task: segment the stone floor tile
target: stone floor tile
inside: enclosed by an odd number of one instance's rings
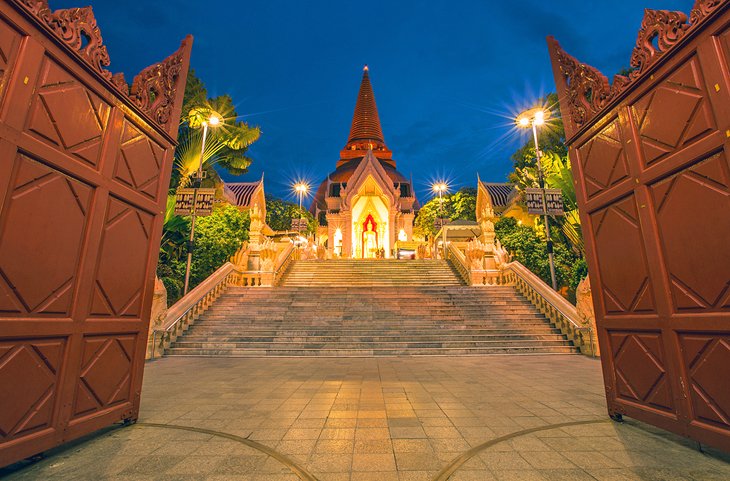
[[[352,453],[354,449],[354,441],[350,439],[320,439],[316,444],[314,451],[318,454],[341,454]]]
[[[533,467],[540,470],[549,469],[575,469],[576,465],[560,454],[554,451],[522,451],[518,453]]]
[[[352,455],[348,454],[320,454],[316,453],[311,456],[307,463],[306,468],[310,471],[315,473],[319,472],[328,473],[332,472],[347,473],[351,472],[352,459]]]
[[[364,471],[373,472],[373,471],[384,472],[389,472],[396,473],[395,459],[393,453],[358,453],[356,452],[353,457],[352,464],[352,472]]]
[[[355,432],[355,441],[362,440],[385,439],[390,439],[390,434],[389,429],[385,428],[358,428]]]
[[[493,470],[491,473],[497,481],[546,481],[539,471],[531,469],[522,469],[520,470]]]
[[[395,454],[395,457],[398,471],[416,471],[437,470],[441,468],[443,464],[440,461],[433,453],[422,453],[400,452]]]
[[[356,441],[354,444],[354,453],[393,453],[393,442],[389,439],[381,439],[365,440],[361,439]]]

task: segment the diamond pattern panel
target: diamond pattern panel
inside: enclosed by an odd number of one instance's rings
[[[649,313],[655,311],[655,303],[652,291],[635,200],[632,195],[590,215],[593,234],[595,241],[602,285],[601,293],[607,314],[638,313]],[[628,270],[625,266],[632,266]]]
[[[589,199],[627,179],[629,175],[626,153],[623,147],[621,135],[617,120],[609,124],[609,125],[578,149],[578,153],[583,170],[586,193]]]
[[[609,332],[615,377],[615,392],[618,397],[626,400],[650,406],[661,410],[674,411],[674,404],[672,394],[665,368],[665,358],[661,343],[661,334],[657,332],[632,333],[624,332]]]
[[[116,160],[114,178],[119,182],[140,192],[153,200],[157,199],[159,188],[159,181],[164,152],[162,148],[139,130],[129,121],[125,119],[120,148]]]
[[[84,338],[82,369],[77,387],[73,413],[77,417],[85,416],[95,412],[129,400],[130,396],[131,367],[134,354],[135,340],[135,335],[119,335],[117,336],[89,336]]]
[[[6,341],[0,343],[0,386],[4,387],[0,391],[0,442],[9,441],[16,437],[27,435],[51,427],[56,390],[60,367],[64,356],[65,339],[44,339],[32,341]],[[22,389],[8,389],[16,384],[22,379]]]
[[[89,90],[68,72],[50,59],[45,59],[36,95],[32,103],[28,127],[29,131],[67,153],[93,166],[97,166],[100,159],[103,136],[110,116],[110,106]]]
[[[16,158],[11,181],[12,190],[0,215],[0,306],[0,315],[14,316],[32,313],[69,316],[89,208],[93,192],[91,187],[20,154]]]
[[[730,336],[716,336],[705,334],[686,333],[680,335],[680,344],[686,371],[688,372],[691,401],[694,418],[730,431],[730,391],[726,382],[718,383],[718,378],[726,380],[730,378]]]
[[[2,19],[0,19],[0,99],[2,98],[10,78],[10,71],[17,57],[18,47],[23,36]]]
[[[140,317],[141,308],[143,289],[148,260],[148,255],[153,216],[111,196],[108,203],[101,248],[101,252],[95,284],[95,289],[92,307],[92,316],[101,317]]]
[[[632,106],[631,111],[638,125],[644,164],[650,165],[704,136],[716,130],[716,124],[703,82],[699,61],[694,56],[678,68],[664,81]]]
[[[721,310],[730,311],[730,250],[727,243],[730,238],[730,183],[727,157],[721,153],[681,171],[651,187],[655,207],[657,223],[668,270],[673,304],[676,311]]]

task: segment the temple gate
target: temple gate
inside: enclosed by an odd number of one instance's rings
[[[161,63],[149,67],[135,77],[130,90],[122,75],[105,70],[110,61],[90,7],[51,11],[45,0],[8,0],[0,3],[0,467],[11,463],[116,422],[136,420],[139,408],[145,349],[162,224],[192,40],[186,39],[178,51]]]
[[[615,418],[627,415],[711,445],[730,451],[730,248],[730,153],[730,3],[726,0],[697,0],[688,18],[683,12],[647,10],[630,63],[632,70],[628,77],[616,76],[612,85],[600,72],[568,55],[552,37],[548,41],[574,175],[592,284],[609,413]]]

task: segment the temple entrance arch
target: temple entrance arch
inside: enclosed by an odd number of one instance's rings
[[[352,258],[378,258],[378,251],[382,250],[388,258],[390,250],[390,231],[392,227],[389,221],[389,209],[384,199],[374,192],[369,195],[361,195],[357,197],[352,209]]]

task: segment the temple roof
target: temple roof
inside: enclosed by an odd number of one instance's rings
[[[367,151],[371,150],[380,159],[395,164],[391,159],[392,153],[385,144],[374,95],[367,66],[365,66],[353,116],[349,138],[347,143],[341,152],[341,158],[339,165],[351,159],[364,156]]]
[[[263,179],[255,182],[245,182],[225,183],[224,194],[230,200],[232,204],[241,207],[251,207],[250,205],[254,194],[257,188],[262,185]]]
[[[515,184],[511,183],[492,183],[480,181],[488,192],[491,198],[493,206],[498,208],[501,207],[506,207],[511,201],[513,196],[517,194]]]

